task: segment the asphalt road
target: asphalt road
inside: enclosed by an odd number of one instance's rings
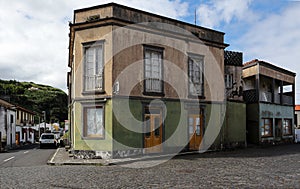
[[[39,145],[29,145],[16,150],[12,150],[6,153],[1,153],[0,156],[0,168],[7,167],[31,167],[36,166],[45,165],[50,157],[55,153],[55,149],[39,149]]]

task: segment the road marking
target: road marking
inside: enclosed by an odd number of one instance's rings
[[[24,154],[26,154],[30,151],[25,151]]]
[[[59,150],[59,149],[58,147],[55,153],[52,157],[50,161],[50,162],[54,162],[53,161]]]
[[[15,158],[14,156],[7,159],[3,161],[6,162]]]

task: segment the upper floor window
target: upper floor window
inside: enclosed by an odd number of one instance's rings
[[[162,94],[163,92],[163,49],[159,48],[151,47],[145,47],[144,54],[144,92],[149,93],[155,93]]]
[[[83,44],[84,50],[84,91],[88,92],[95,91],[103,91],[104,67],[104,52],[103,54],[104,48],[104,41],[96,41],[98,42],[85,43]]]
[[[226,74],[224,80],[225,78],[225,86],[227,89],[231,89],[233,86],[233,74]]]
[[[189,91],[190,95],[197,96],[204,96],[204,56],[202,55],[189,55],[188,62],[188,67],[189,85]]]

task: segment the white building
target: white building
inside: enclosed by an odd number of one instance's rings
[[[11,148],[15,147],[16,143],[16,107],[13,105],[5,101],[0,99],[0,143],[1,143],[0,147],[1,149],[6,148]]]

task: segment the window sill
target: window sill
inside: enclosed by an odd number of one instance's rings
[[[86,91],[82,92],[82,95],[94,95],[103,94],[107,93],[103,90],[104,91]]]
[[[267,135],[269,136],[265,135],[260,137],[263,139],[269,139],[274,137],[272,136],[271,136]]]
[[[152,92],[143,92],[143,95],[148,96],[159,96],[163,97],[166,95],[164,93]]]
[[[82,140],[105,140],[105,139],[104,135],[103,137],[82,137]]]
[[[189,94],[188,97],[188,98],[197,99],[202,99],[203,100],[207,98],[205,96],[201,96],[193,95]]]

